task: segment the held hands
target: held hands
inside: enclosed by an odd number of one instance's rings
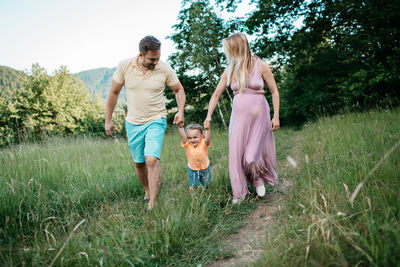
[[[273,117],[271,121],[271,127],[272,131],[274,131],[278,130],[280,126],[280,122],[279,118],[275,117]]]
[[[210,128],[210,124],[211,120],[210,118],[206,118],[203,124],[204,124],[204,129],[207,130]]]
[[[105,125],[105,130],[107,135],[111,137],[113,137],[113,133],[114,135],[116,134],[116,130],[114,125],[112,121],[108,122],[106,122]]]
[[[174,124],[175,124],[179,127],[183,127],[184,123],[184,117],[183,112],[177,112],[174,117],[173,125]]]

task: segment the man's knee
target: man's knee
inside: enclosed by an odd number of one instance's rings
[[[160,161],[158,158],[150,156],[146,156],[146,163],[147,167],[152,168],[153,168],[159,165],[159,161]]]

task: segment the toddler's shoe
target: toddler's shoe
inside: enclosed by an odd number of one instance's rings
[[[256,190],[257,194],[259,197],[263,197],[265,195],[266,189],[265,191],[265,186],[264,185],[256,187]]]

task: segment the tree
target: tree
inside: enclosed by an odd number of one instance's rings
[[[0,146],[2,146],[11,143],[15,141],[15,135],[13,134],[13,130],[10,124],[9,125],[9,120],[11,113],[11,111],[9,110],[7,101],[2,97],[0,95]]]
[[[188,107],[187,118],[194,121],[202,122],[206,116],[207,110],[207,104],[223,72],[225,64],[224,56],[221,47],[222,39],[227,37],[234,29],[238,28],[238,24],[232,21],[226,22],[218,16],[211,6],[208,0],[201,0],[199,1],[183,1],[183,8],[180,12],[178,18],[180,22],[173,26],[176,32],[168,37],[176,44],[177,52],[170,56],[169,59],[176,70],[178,75],[184,86],[187,96],[187,105]],[[217,108],[220,120],[226,128],[226,114],[230,114],[232,99],[232,95],[227,89],[227,93],[222,96]],[[166,98],[172,99],[173,95],[169,93]]]
[[[14,93],[21,88],[22,88],[23,81],[26,77],[26,74],[24,72],[13,69],[5,66],[0,66],[0,97],[2,97],[7,100],[11,99]]]
[[[51,77],[46,72],[46,71],[37,64],[32,66],[32,73],[24,83],[24,89],[18,90],[9,104],[9,110],[11,111],[10,122],[12,128],[16,130],[16,135],[19,136],[26,135],[27,132],[33,132],[38,133],[42,132],[44,125],[51,119],[51,115],[47,110],[47,103],[45,103],[43,96],[47,87],[49,86]]]
[[[0,107],[1,134],[9,140],[2,145],[27,138],[40,138],[47,135],[51,135],[60,134],[65,135],[85,132],[102,129],[104,124],[104,103],[100,101],[99,97],[92,100],[90,95],[83,83],[77,77],[73,77],[65,67],[62,67],[51,76],[46,73],[45,69],[36,64],[32,66],[32,71],[25,81],[22,89],[18,90],[9,102],[2,99]]]
[[[294,0],[284,1],[254,0],[256,8],[245,22],[248,33],[257,37],[253,45],[257,54],[261,57],[273,59],[273,63],[282,71],[282,81],[279,86],[281,91],[283,119],[289,122],[311,119],[322,112],[333,114],[345,106],[354,109],[365,109],[378,105],[399,104],[400,66],[400,6],[396,0]],[[239,0],[219,1],[234,10]]]

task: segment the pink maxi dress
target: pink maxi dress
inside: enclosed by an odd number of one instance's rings
[[[254,67],[250,77],[248,85],[242,93],[239,92],[237,83],[232,83],[231,87],[234,94],[233,104],[229,127],[229,170],[232,189],[234,199],[244,199],[248,193],[248,183],[256,187],[267,183],[271,185],[278,185],[278,179],[276,165],[276,157],[274,137],[270,124],[270,107],[264,95],[264,81],[257,71],[259,59],[253,56]]]

